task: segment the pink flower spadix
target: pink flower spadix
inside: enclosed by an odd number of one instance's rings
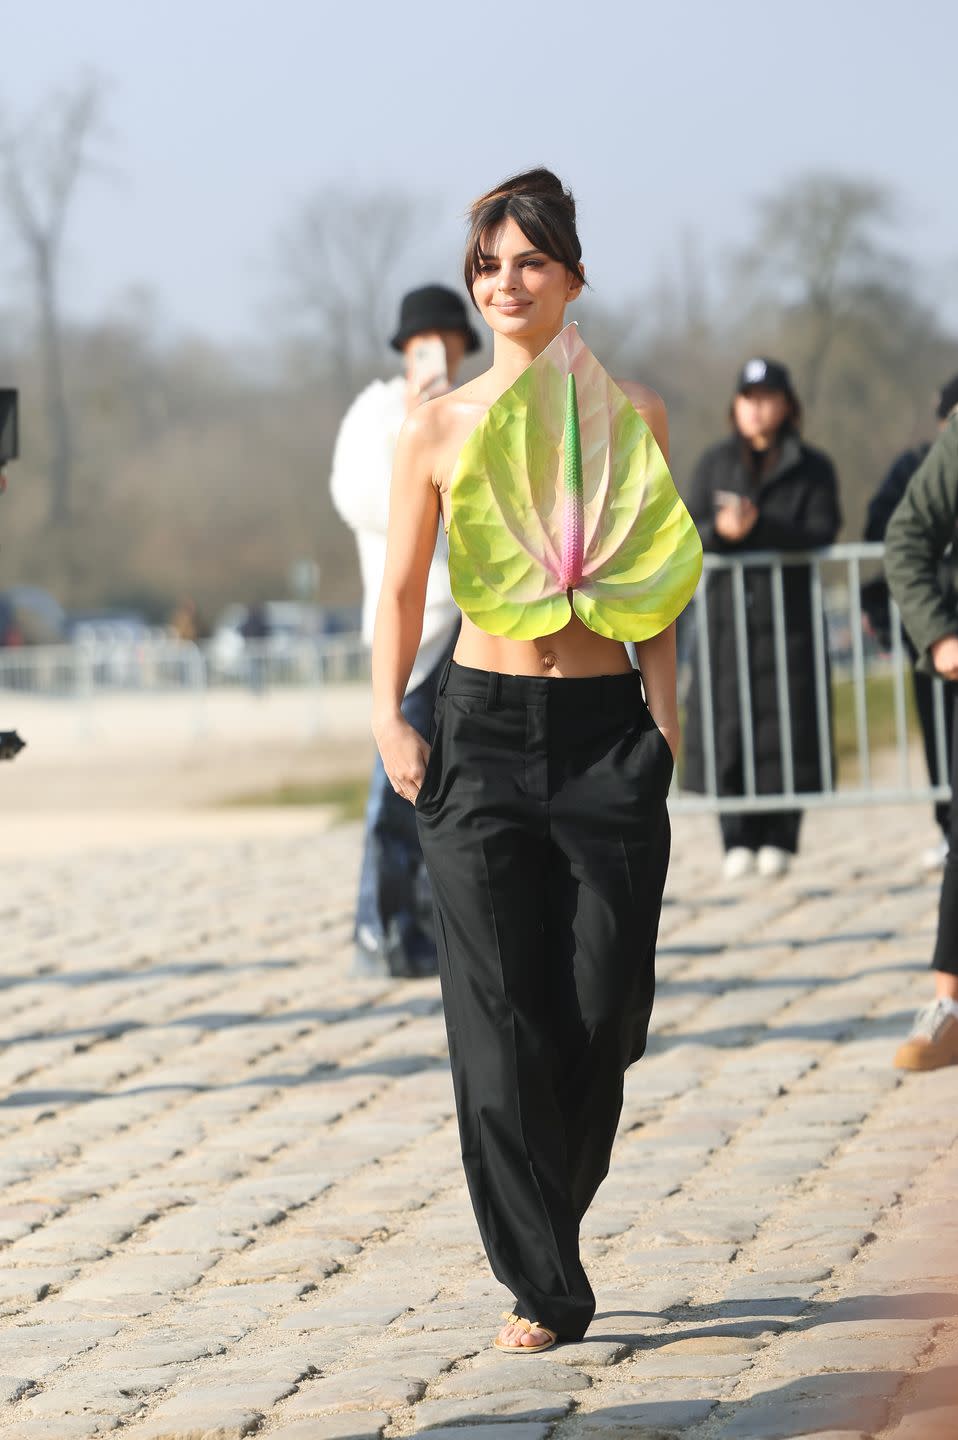
[[[668,626],[691,599],[701,572],[701,543],[648,425],[582,342],[575,325],[570,325],[532,362],[513,385],[496,400],[463,446],[452,476],[449,563],[452,594],[466,616],[488,633],[524,641],[556,633],[570,621],[572,611],[596,633],[618,640],[647,640]]]
[[[560,581],[565,589],[574,589],[581,580],[584,547],[582,481],[582,460],[575,376],[570,372],[567,379],[566,411],[564,441],[565,451],[564,460],[565,506]]]

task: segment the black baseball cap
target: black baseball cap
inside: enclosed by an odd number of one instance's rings
[[[942,421],[947,420],[958,405],[958,374],[943,385],[939,392],[936,413],[936,417]]]
[[[761,387],[793,396],[794,391],[790,375],[786,366],[780,362],[762,357],[754,357],[745,362],[739,375],[735,394],[741,394],[753,387]]]

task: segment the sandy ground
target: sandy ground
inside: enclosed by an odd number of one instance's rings
[[[328,813],[315,807],[233,808],[225,804],[239,796],[266,792],[287,781],[331,781],[365,775],[373,758],[367,687],[359,686],[317,691],[277,691],[258,698],[246,692],[215,693],[198,699],[181,695],[99,697],[90,701],[59,702],[5,696],[0,723],[18,730],[28,745],[15,761],[0,766],[0,856],[7,858],[154,842],[311,833],[328,824]]]
[[[321,807],[233,807],[236,798],[264,794],[285,783],[349,780],[367,775],[375,752],[369,728],[370,694],[368,685],[275,690],[259,697],[244,690],[192,694],[99,696],[86,700],[59,701],[0,695],[0,727],[18,729],[28,746],[14,761],[0,765],[0,858],[60,854],[149,843],[314,834],[328,826],[331,815]],[[901,811],[917,829],[922,849],[937,838],[927,802]],[[895,783],[893,754],[873,756],[873,778],[880,783]],[[923,766],[916,748],[910,759],[912,783],[924,782]]]

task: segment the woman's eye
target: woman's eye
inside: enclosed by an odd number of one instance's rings
[[[523,262],[523,267],[536,268],[542,268],[543,262],[540,260],[527,260]]]

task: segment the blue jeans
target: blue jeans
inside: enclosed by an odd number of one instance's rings
[[[405,977],[437,974],[437,957],[433,929],[431,888],[425,871],[413,804],[394,792],[377,752],[372,773],[365,820],[365,839],[360,874],[355,931],[357,970]],[[401,709],[405,718],[428,742],[441,674],[455,642],[455,635],[447,652],[422,683],[404,697]]]

